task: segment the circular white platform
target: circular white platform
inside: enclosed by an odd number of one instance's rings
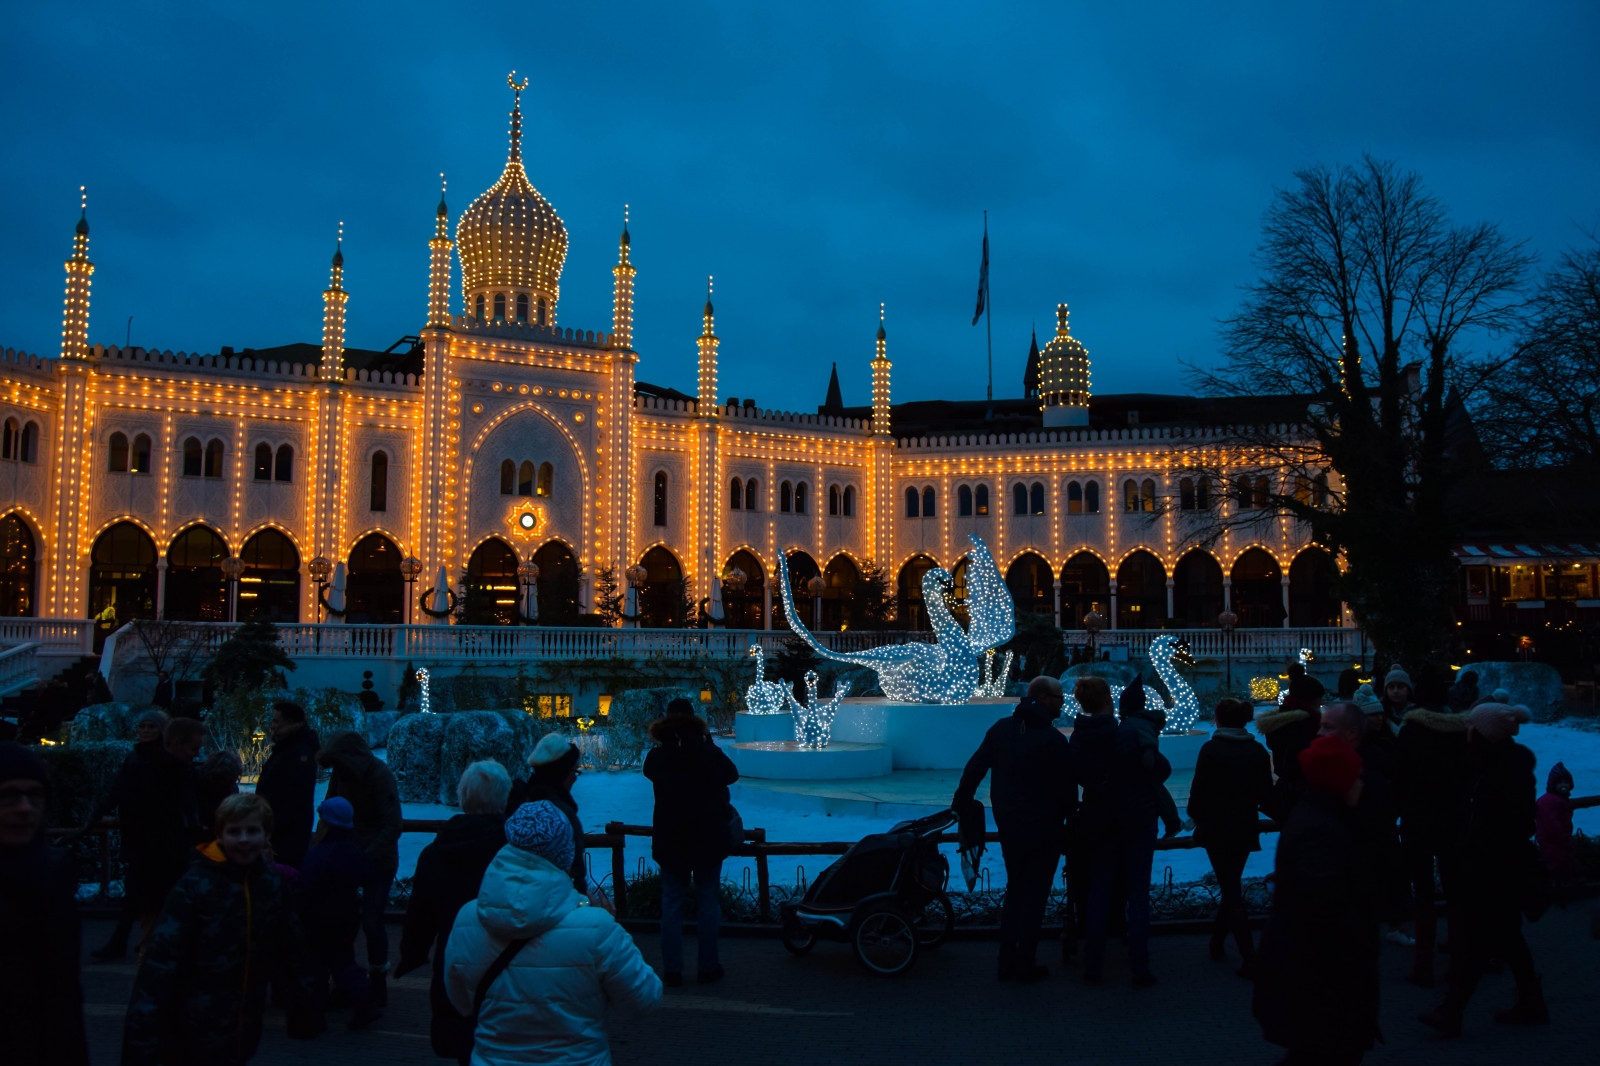
[[[754,741],[736,742],[726,749],[742,777],[790,780],[827,780],[876,777],[890,774],[894,767],[893,751],[884,744],[835,740],[825,749],[803,749],[791,739],[784,741]]]
[[[758,714],[747,712],[738,712],[735,716],[735,740],[740,742],[757,741],[782,741],[795,739],[793,716],[788,712],[768,714]]]
[[[1001,698],[958,704],[899,703],[880,698],[845,698],[832,721],[833,740],[885,744],[893,750],[893,770],[961,769],[979,745],[988,729],[998,720],[1011,714],[1017,699]]]

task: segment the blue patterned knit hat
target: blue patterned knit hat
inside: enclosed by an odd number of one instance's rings
[[[570,824],[566,816],[548,800],[522,804],[505,823],[505,835],[509,844],[546,859],[562,870],[569,869],[574,859],[575,845]]]

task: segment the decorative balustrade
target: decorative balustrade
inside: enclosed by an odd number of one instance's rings
[[[1322,627],[1318,628],[1239,628],[1229,634],[1214,628],[1163,630],[1102,630],[1093,640],[1098,649],[1126,647],[1131,658],[1147,657],[1151,642],[1163,634],[1174,635],[1188,642],[1191,654],[1198,658],[1220,659],[1229,654],[1236,660],[1262,659],[1287,661],[1295,657],[1301,648],[1309,649],[1319,660],[1361,656],[1364,643],[1360,629],[1347,627]],[[1089,632],[1081,630],[1065,630],[1065,643],[1070,647],[1083,646],[1090,641]]]
[[[0,621],[0,646],[8,647],[30,643],[37,645],[41,653],[48,655],[88,655],[93,624],[90,620],[22,617],[2,617]]]
[[[39,649],[38,645],[33,643],[25,643],[0,651],[0,696],[8,695],[35,682],[38,678],[37,654]]]

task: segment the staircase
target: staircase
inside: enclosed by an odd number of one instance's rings
[[[99,656],[78,656],[53,677],[0,699],[0,739],[18,739],[28,742],[52,735],[79,710],[100,698],[106,698],[103,688],[104,682],[99,673]]]

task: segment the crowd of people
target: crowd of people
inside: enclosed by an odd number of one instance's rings
[[[1533,755],[1514,740],[1529,711],[1432,667],[1411,675],[1394,667],[1379,694],[1348,671],[1332,696],[1301,670],[1270,714],[1224,699],[1195,765],[1184,822],[1167,786],[1173,769],[1159,747],[1165,717],[1136,681],[1115,699],[1105,679],[1078,677],[1070,738],[1060,727],[1062,684],[1040,676],[967,762],[951,805],[966,821],[986,775],[1008,883],[1000,917],[997,977],[1015,983],[1048,977],[1038,951],[1048,898],[1059,872],[1068,884],[1063,956],[1082,950],[1081,980],[1100,984],[1112,934],[1126,941],[1132,987],[1150,988],[1150,880],[1157,841],[1191,826],[1215,873],[1220,899],[1207,949],[1220,962],[1233,942],[1265,1038],[1287,1049],[1286,1063],[1357,1063],[1378,1039],[1379,959],[1385,940],[1413,953],[1408,980],[1443,992],[1419,1024],[1456,1037],[1482,975],[1504,965],[1515,977],[1517,1001],[1493,1016],[1500,1024],[1546,1024],[1550,1017],[1521,923],[1538,917],[1555,887],[1575,883],[1570,774],[1558,763],[1536,798]],[[137,927],[137,974],[124,1025],[123,1063],[245,1063],[255,1054],[268,1001],[282,1005],[290,1038],[315,1040],[338,1010],[351,1030],[369,1028],[387,1009],[390,941],[383,921],[399,863],[402,811],[394,776],[357,732],[318,737],[300,706],[284,700],[271,710],[271,748],[253,792],[239,791],[239,760],[224,752],[198,760],[209,739],[203,722],[150,710],[136,721],[138,741],[88,823],[117,811],[126,871],[123,908],[109,942],[89,954],[100,962],[124,957]],[[460,808],[418,857],[393,975],[430,967],[431,1047],[440,1057],[487,1066],[524,1061],[607,1062],[606,1008],[650,1009],[687,973],[682,925],[692,891],[697,931],[694,977],[704,985],[725,977],[718,953],[721,866],[742,838],[729,790],[739,774],[687,700],[674,700],[652,727],[643,772],[655,791],[652,852],[661,873],[660,965],[648,966],[602,892],[591,891],[582,849],[577,747],[554,733],[537,744],[519,778],[492,759],[467,765],[456,787]],[[17,1062],[85,1063],[75,869],[68,853],[44,840],[50,774],[36,752],[9,742],[0,746],[0,1023]],[[1279,827],[1269,919],[1256,945],[1241,879],[1250,853],[1260,850],[1264,817]]]

